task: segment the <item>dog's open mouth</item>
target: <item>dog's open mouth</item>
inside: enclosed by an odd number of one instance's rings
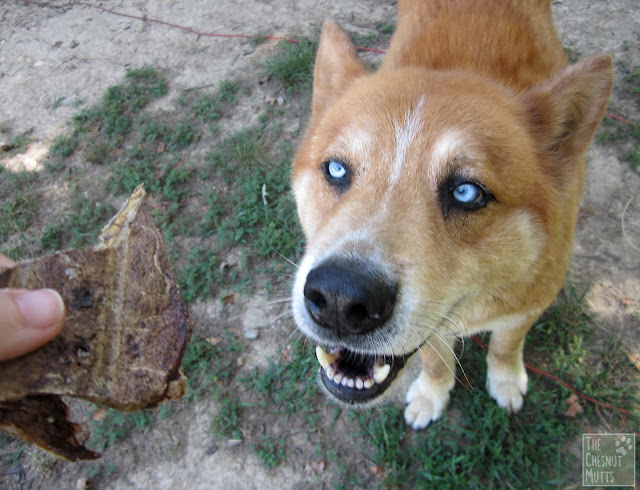
[[[320,346],[316,346],[316,355],[321,366],[320,372],[321,380],[329,392],[341,401],[350,404],[366,403],[381,395],[391,384],[405,364],[409,357],[417,351],[417,349],[407,354],[398,356],[372,355],[355,353],[343,348],[330,348],[326,350]]]

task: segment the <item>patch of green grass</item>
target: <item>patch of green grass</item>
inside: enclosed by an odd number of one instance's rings
[[[91,419],[91,436],[89,440],[88,446],[95,450],[102,452],[108,447],[121,440],[129,436],[134,429],[146,430],[152,425],[155,417],[155,411],[145,410],[130,413],[128,412],[121,412],[108,408],[101,408],[104,412],[103,416],[98,421]]]
[[[212,393],[223,384],[228,383],[235,374],[235,368],[238,355],[244,351],[244,345],[237,341],[233,333],[227,330],[217,346],[207,341],[200,339],[191,340],[183,359],[182,367],[187,379],[187,395],[186,400],[199,399],[206,393]]]
[[[217,97],[214,95],[205,94],[197,98],[193,104],[193,110],[195,117],[204,122],[212,122],[219,121],[222,116],[222,110],[221,105]]]
[[[366,414],[351,413],[362,430],[355,435],[357,444],[371,448],[365,450],[379,469],[384,487],[412,488],[436,485],[452,488],[488,488],[503,487],[528,488],[549,488],[563,482],[575,460],[564,448],[567,441],[579,434],[579,426],[572,421],[568,422],[562,413],[565,409],[558,406],[557,395],[553,396],[536,386],[531,389],[523,411],[510,417],[483,389],[484,381],[474,377],[475,391],[467,391],[458,386],[452,394],[452,402],[442,419],[432,424],[426,431],[414,433],[404,425],[402,408],[391,404]],[[473,367],[469,367],[469,356],[465,356],[467,373],[486,372],[484,353],[473,352]]]
[[[640,146],[639,148],[635,148],[628,151],[624,156],[624,160],[630,163],[633,169],[636,173],[640,173]]]
[[[11,235],[16,234],[22,235],[32,223],[37,213],[38,204],[40,197],[40,191],[33,186],[14,191],[12,196],[0,205],[0,242],[6,241]]]
[[[299,340],[285,345],[277,359],[266,359],[268,367],[261,369],[255,367],[251,375],[238,378],[250,395],[251,404],[247,410],[267,412],[286,422],[287,432],[293,426],[301,426],[303,430],[315,427],[318,422],[318,402],[317,367],[312,344],[304,344]],[[286,460],[286,446],[281,424],[262,428],[262,433],[249,444],[253,452],[257,454],[265,466],[271,469]]]
[[[54,251],[69,248],[78,248],[96,244],[99,234],[104,226],[115,213],[115,208],[108,203],[91,200],[85,197],[76,197],[72,203],[70,212],[63,221],[46,225],[39,240],[40,247],[45,251]]]
[[[187,262],[180,273],[182,294],[187,302],[196,298],[214,294],[222,283],[234,283],[236,287],[243,288],[250,285],[255,278],[246,271],[255,267],[260,259],[281,255],[295,260],[302,248],[302,236],[289,186],[289,163],[293,152],[290,145],[281,145],[275,157],[265,134],[266,125],[242,130],[225,138],[215,149],[207,153],[208,166],[198,173],[202,182],[222,182],[222,186],[217,185],[202,195],[207,207],[196,228],[201,237],[216,236],[216,246],[194,247],[187,258]],[[229,271],[219,260],[226,249],[241,246],[252,253],[244,255],[245,264],[241,268],[232,267]]]
[[[76,198],[72,205],[72,210],[68,217],[68,222],[70,230],[70,235],[68,243],[69,248],[76,248],[97,243],[97,239],[101,230],[110,218],[114,215],[116,211],[114,207],[107,203],[87,201],[86,199]]]
[[[300,252],[302,239],[295,211],[295,205],[288,191],[289,187],[288,167],[292,153],[291,147],[282,146],[278,157],[272,157],[268,152],[261,130],[256,128],[241,131],[224,140],[217,150],[210,152],[207,156],[210,166],[210,171],[218,175],[232,190],[226,195],[220,195],[216,207],[223,200],[229,212],[221,222],[217,231],[223,243],[243,243],[251,247],[260,255],[265,256],[276,253],[289,257],[294,256]]]
[[[258,34],[253,36],[250,40],[251,44],[255,46],[262,44],[267,40],[267,36],[263,34]]]
[[[219,395],[217,396],[218,406],[218,412],[212,422],[213,429],[216,434],[227,439],[242,440],[242,434],[239,427],[240,421],[239,411],[242,405],[237,399]]]
[[[640,121],[626,121],[610,118],[605,115],[605,117],[595,138],[598,143],[608,145],[615,145],[619,152],[619,157],[624,161],[628,162],[635,172],[640,173]],[[640,108],[640,68],[628,70],[629,74],[618,89],[620,101],[625,104],[633,103],[637,108]],[[612,108],[609,111],[616,113],[616,108]]]
[[[130,151],[125,160],[113,163],[110,167],[112,172],[108,182],[109,189],[114,193],[129,194],[140,184],[144,183],[147,191],[153,193],[157,198],[161,197],[172,202],[179,202],[187,192],[185,185],[191,176],[192,170],[179,162],[175,161],[160,166],[155,153],[142,145],[138,145]]]
[[[61,249],[63,247],[66,231],[64,226],[60,224],[52,224],[47,226],[46,226],[40,239],[40,245],[43,250],[48,251],[53,250],[53,251]]]
[[[280,81],[285,88],[289,91],[304,90],[310,89],[313,76],[313,71],[317,46],[317,42],[304,37],[294,44],[286,42],[281,42],[278,48],[278,54],[265,63],[266,70],[272,77]]]
[[[229,384],[235,376],[238,356],[245,350],[244,345],[238,341],[232,332],[226,330],[223,337],[214,346],[211,342],[199,339],[192,340],[183,359],[182,367],[187,379],[187,394],[184,401],[199,400],[206,395],[210,396],[217,402],[218,412],[212,422],[212,428],[216,434],[229,439],[243,439],[239,428],[240,420],[239,410],[244,405],[234,396],[229,394]]]
[[[59,107],[62,102],[66,97],[62,96],[56,96],[53,101],[51,105],[51,110],[54,111]]]
[[[97,139],[94,141],[87,140],[87,146],[85,152],[86,160],[91,163],[98,164],[104,164],[108,161],[110,154],[113,149],[110,143],[99,139]]]
[[[139,69],[127,70],[124,84],[109,87],[104,94],[100,103],[93,107],[84,110],[74,116],[74,129],[76,133],[85,134],[91,130],[97,130],[109,138],[118,137],[123,137],[131,127],[133,123],[133,115],[138,113],[152,100],[164,96],[167,91],[167,86],[163,76],[148,65]]]
[[[285,461],[285,454],[286,440],[282,437],[276,438],[266,435],[262,435],[261,441],[250,444],[252,451],[256,454],[267,469],[273,469]]]
[[[17,154],[21,154],[25,152],[28,146],[32,140],[29,135],[30,131],[28,131],[14,137],[10,140],[9,147],[10,154],[14,155]]]
[[[582,392],[600,401],[632,411],[640,405],[640,380],[632,368],[632,364],[622,349],[619,341],[614,338],[594,339],[591,326],[594,318],[587,310],[584,303],[586,290],[580,292],[572,283],[567,283],[559,297],[536,324],[527,337],[527,349],[535,353],[536,358],[540,357],[542,368],[552,372]],[[590,417],[596,417],[595,406],[587,403],[585,413]],[[566,399],[571,392],[562,387]],[[616,411],[611,417],[620,419]],[[640,420],[631,420],[632,424],[637,425]],[[552,345],[554,350],[549,351]]]
[[[281,414],[287,419],[294,414],[301,414],[306,418],[313,419],[315,411],[313,400],[318,391],[316,376],[317,368],[313,346],[310,342],[304,346],[300,340],[287,345],[283,350],[283,357],[277,360],[267,359],[268,368],[264,370],[255,369],[251,377],[241,380],[258,394],[264,397],[258,402],[261,407],[268,408],[274,413]]]
[[[569,47],[564,47],[564,51],[568,58],[569,62],[570,63],[574,63],[578,61],[582,56],[582,53],[579,51]]]
[[[65,168],[64,160],[80,149],[85,152],[85,160],[94,163],[105,163],[113,157],[114,150],[121,146],[124,139],[139,125],[138,132],[142,133],[144,141],[149,141],[155,128],[145,127],[146,120],[138,115],[148,103],[166,94],[167,86],[163,76],[149,66],[138,69],[127,70],[124,83],[109,87],[96,105],[81,110],[73,116],[73,130],[71,135],[61,135],[55,138],[49,150],[49,159],[48,168],[52,171],[60,171]]]
[[[58,135],[53,141],[49,148],[48,155],[51,158],[66,158],[70,156],[74,151],[77,145],[77,141],[73,136],[68,136]]]
[[[14,438],[3,432],[0,432],[0,447],[5,446],[5,445],[10,443],[13,442]]]
[[[93,463],[87,470],[86,475],[89,480],[106,479],[118,473],[120,469],[116,465],[104,463]]]
[[[150,115],[146,114],[139,117],[136,121],[143,141],[148,142],[153,142],[164,137],[169,131],[168,125],[162,122],[157,120]]]
[[[612,144],[630,140],[640,140],[640,128],[636,126],[633,126],[623,122],[605,118],[603,121],[601,129],[596,137],[596,142],[603,144]]]
[[[187,396],[186,401],[193,399],[200,399],[203,394],[212,388],[213,384],[219,379],[216,370],[216,365],[220,357],[218,349],[210,343],[204,340],[197,339],[191,341],[183,358],[182,367],[187,379]]]
[[[527,347],[542,353],[548,352],[549,345],[558,346],[569,341],[576,335],[590,335],[591,331],[590,325],[594,317],[585,307],[584,303],[587,289],[581,291],[569,281],[560,293],[557,299],[538,320],[526,338],[527,342]]]
[[[396,28],[396,24],[394,22],[382,21],[376,25],[376,29],[383,34],[387,35],[391,35],[395,32]]]
[[[213,295],[222,281],[219,259],[215,253],[207,248],[201,247],[192,248],[187,257],[187,262],[180,272],[180,289],[183,300],[188,303],[199,297],[204,297]]]
[[[371,47],[376,44],[379,40],[380,35],[376,32],[369,32],[371,33],[361,35],[357,35],[353,36],[353,42],[355,46],[362,47]]]
[[[236,95],[238,91],[238,86],[235,82],[228,80],[224,80],[220,83],[218,93],[218,97],[221,102],[225,102],[229,104],[234,105],[238,102]]]
[[[233,107],[238,103],[237,94],[239,90],[237,83],[229,80],[223,80],[220,84],[217,93],[211,94],[203,94],[193,97],[188,91],[184,91],[179,99],[179,103],[183,106],[190,107],[193,115],[197,120],[206,123],[218,122],[223,116],[229,107]]]
[[[210,189],[204,197],[204,203],[206,207],[206,211],[204,216],[198,225],[199,234],[203,237],[207,237],[216,233],[221,223],[221,220],[226,211],[223,200],[219,192],[214,189]]]
[[[183,149],[200,139],[200,135],[198,131],[195,127],[189,120],[185,119],[177,124],[170,132],[167,139],[167,150],[178,150]]]

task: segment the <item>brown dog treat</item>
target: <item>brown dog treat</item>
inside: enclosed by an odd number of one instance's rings
[[[59,396],[53,395],[39,395],[25,398],[14,402],[0,402],[0,427],[13,436],[35,444],[46,450],[71,461],[96,459],[100,457],[100,453],[88,449],[83,445],[90,434],[87,425],[74,423],[68,420],[68,408]]]
[[[65,251],[30,261],[23,262],[10,269],[0,269],[0,287],[33,289],[50,288],[60,292],[66,306],[67,318],[63,330],[53,341],[34,352],[16,359],[0,362],[0,428],[69,459],[91,458],[91,452],[77,451],[78,442],[75,437],[67,437],[58,444],[52,441],[49,433],[43,436],[42,423],[32,428],[33,415],[18,417],[14,413],[17,406],[31,414],[49,406],[33,395],[61,395],[81,398],[122,410],[131,411],[155,406],[167,399],[180,398],[184,393],[186,380],[179,369],[190,337],[191,327],[187,310],[180,297],[159,230],[154,225],[144,189],[139,186],[120,211],[102,230],[99,245],[89,249]],[[63,424],[70,424],[59,414],[47,417],[45,413],[41,420]]]

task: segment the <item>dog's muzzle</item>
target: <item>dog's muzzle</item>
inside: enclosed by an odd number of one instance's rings
[[[346,258],[338,258],[325,261],[309,271],[303,290],[305,307],[313,323],[313,334],[325,345],[316,347],[316,354],[321,365],[320,374],[322,382],[330,393],[343,402],[353,404],[367,403],[381,395],[390,385],[404,366],[406,361],[415,351],[402,355],[386,355],[373,353],[381,335],[389,331],[389,321],[393,314],[398,294],[398,284],[371,262]]]

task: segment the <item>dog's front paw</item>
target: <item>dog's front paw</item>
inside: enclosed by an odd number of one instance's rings
[[[449,400],[449,393],[454,383],[453,377],[445,383],[439,384],[432,381],[422,372],[418,378],[413,382],[407,394],[407,406],[404,413],[405,420],[414,430],[418,430],[426,428],[430,422],[438,420],[444,412]]]
[[[524,400],[524,396],[527,392],[527,385],[528,379],[526,371],[523,365],[517,370],[509,370],[493,367],[489,363],[487,378],[487,388],[490,394],[497,402],[500,407],[506,408],[509,413],[513,412],[517,412],[522,408]]]

